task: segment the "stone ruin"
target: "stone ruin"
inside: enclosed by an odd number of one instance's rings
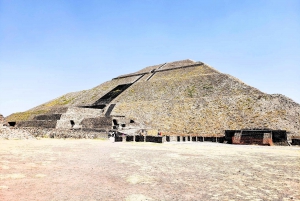
[[[280,94],[267,94],[260,91],[227,74],[222,73],[202,62],[197,62],[190,60],[184,60],[151,66],[131,74],[122,75],[91,89],[67,94],[25,112],[15,113],[7,117],[9,125],[18,128],[52,129],[54,133],[58,130],[68,130],[87,137],[92,133],[101,133],[102,136],[114,134],[116,141],[142,141],[157,142],[180,141],[202,141],[223,142],[241,144],[287,144],[300,137],[300,105],[292,100]]]
[[[0,115],[0,125],[1,129],[4,125],[5,126],[6,122],[5,124],[5,119],[3,115],[1,113]]]

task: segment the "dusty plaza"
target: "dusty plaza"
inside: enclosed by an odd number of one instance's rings
[[[300,0],[186,0],[116,0],[112,1],[96,0],[79,1],[69,0],[28,1],[20,0],[0,0],[0,201],[300,201]]]
[[[112,143],[108,140],[74,139],[43,139],[37,140],[0,140],[1,147],[0,152],[0,200],[6,201],[25,200],[135,200],[300,200],[300,146],[277,146],[235,145],[206,142],[180,142],[159,144],[155,143],[118,142]]]

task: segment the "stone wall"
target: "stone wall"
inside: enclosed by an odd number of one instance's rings
[[[32,134],[32,133],[25,129],[15,128],[11,128],[7,127],[5,128],[1,128],[0,131],[0,139],[36,139]]]
[[[47,114],[60,114],[65,113],[68,109],[68,107],[54,107],[50,109]]]
[[[71,128],[81,128],[81,123],[84,118],[92,118],[97,117],[103,115],[103,111],[100,109],[83,108],[75,107],[69,107],[66,113],[62,114],[61,118],[57,122],[56,128],[62,128],[66,129]],[[75,122],[74,123],[74,125],[71,124],[71,121]]]
[[[33,118],[35,120],[49,120],[47,121],[52,120],[59,120],[62,114],[46,114],[44,115],[38,115]]]
[[[112,129],[112,118],[110,117],[98,117],[96,118],[86,118],[81,122],[82,128],[101,129],[109,130]]]
[[[80,130],[72,129],[73,130],[66,129],[62,129],[40,128],[6,128],[4,129],[0,129],[0,139],[36,139],[37,137],[44,138],[64,138],[83,139],[81,138],[88,139],[108,139],[108,133],[94,130],[94,131],[90,130],[86,131],[79,129]]]
[[[55,128],[57,123],[57,120],[32,120],[30,121],[23,121],[17,122],[16,127],[33,127],[50,128]]]

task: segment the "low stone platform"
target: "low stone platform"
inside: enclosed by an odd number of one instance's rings
[[[0,129],[0,139],[26,139],[47,138],[60,138],[81,139],[108,139],[108,133],[104,131],[98,130],[94,130],[88,129],[90,130],[74,129],[62,129],[40,128],[6,128],[4,129]]]

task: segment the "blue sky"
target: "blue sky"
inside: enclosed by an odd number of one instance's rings
[[[97,0],[78,1],[74,0],[53,0],[49,1],[29,0],[0,0],[0,113],[6,116],[14,112],[24,111],[67,93],[92,88],[119,75],[133,72],[150,65],[185,59],[190,59],[207,63],[222,72],[233,75],[246,83],[267,93],[282,93],[300,104],[300,0],[294,0],[181,0],[109,0],[105,1]]]

